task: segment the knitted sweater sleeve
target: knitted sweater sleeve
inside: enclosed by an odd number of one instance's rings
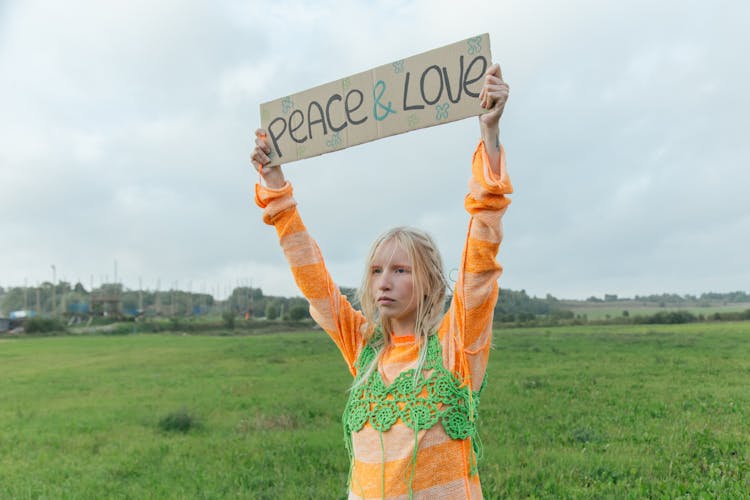
[[[342,353],[351,373],[355,375],[355,362],[362,345],[361,331],[365,322],[364,316],[354,309],[332,280],[327,270],[318,246],[307,231],[297,210],[291,184],[287,182],[282,188],[272,189],[256,184],[255,195],[256,204],[264,209],[263,218],[264,222],[275,227],[283,251],[288,262],[297,285],[310,304],[310,313],[313,318],[329,335]]]
[[[464,380],[470,380],[475,391],[481,385],[486,367],[492,335],[492,318],[498,295],[497,281],[503,270],[496,258],[502,239],[502,218],[511,200],[506,195],[512,193],[513,189],[506,170],[505,155],[501,145],[499,175],[494,174],[481,140],[472,158],[472,174],[469,184],[469,191],[464,202],[465,208],[470,215],[470,220],[458,275],[450,308],[442,327],[451,332],[451,338],[448,344],[451,351],[449,358],[454,369]]]

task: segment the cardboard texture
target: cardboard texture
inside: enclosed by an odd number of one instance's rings
[[[284,164],[409,131],[446,123],[483,113],[478,97],[486,69],[492,64],[489,35],[487,33],[385,65],[260,105],[261,125],[268,133],[268,140],[271,147],[271,165]]]

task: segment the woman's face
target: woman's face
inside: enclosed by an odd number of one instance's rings
[[[371,291],[382,319],[388,318],[394,330],[413,332],[416,316],[417,304],[412,273],[412,263],[406,251],[392,239],[383,243],[376,251],[370,267],[371,279]]]

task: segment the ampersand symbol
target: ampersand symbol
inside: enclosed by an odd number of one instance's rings
[[[436,119],[438,120],[443,119],[447,119],[448,117],[448,109],[450,104],[448,103],[443,104],[445,105],[439,105],[439,103],[436,107],[437,112],[436,115]]]
[[[378,121],[382,121],[391,113],[396,113],[396,111],[392,109],[392,102],[388,101],[387,105],[383,105],[380,100],[385,92],[386,83],[380,79],[375,85],[373,89],[373,96],[374,100],[373,111],[374,118]],[[385,112],[382,115],[378,113],[378,107]]]

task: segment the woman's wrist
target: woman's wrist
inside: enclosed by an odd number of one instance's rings
[[[488,125],[483,122],[479,122],[481,123],[480,127],[482,140],[484,141],[485,150],[490,151],[500,151],[499,130],[499,125],[497,122],[492,125]]]
[[[267,187],[271,189],[279,189],[283,187],[286,183],[285,177],[279,166],[273,167],[263,167],[261,175]]]

